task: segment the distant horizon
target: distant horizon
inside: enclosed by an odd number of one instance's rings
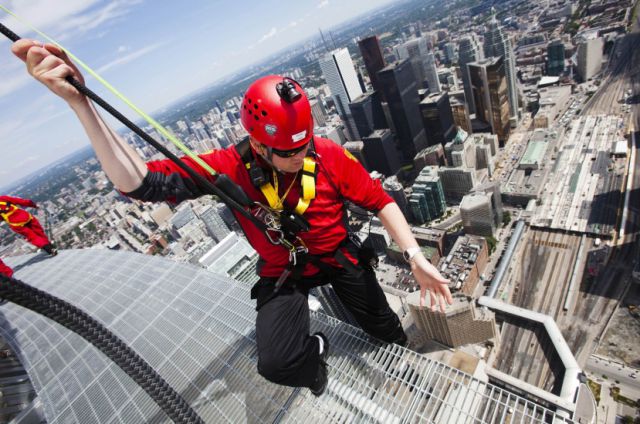
[[[302,0],[285,6],[286,14],[282,16],[283,6],[268,0],[255,6],[249,14],[246,7],[235,2],[222,0],[214,4],[198,0],[188,8],[176,9],[170,5],[154,3],[151,8],[146,7],[149,0],[116,1],[88,0],[61,4],[52,0],[37,0],[39,4],[31,6],[9,2],[8,7],[53,37],[88,64],[150,115],[162,114],[199,93],[213,88],[235,74],[244,72],[292,46],[319,38],[318,28],[332,30],[368,12],[403,0],[356,0],[346,4],[328,0]],[[0,186],[7,189],[62,158],[73,154],[87,145],[87,138],[73,113],[62,100],[51,94],[24,71],[24,65],[9,53],[9,43],[3,37],[0,42],[7,53],[0,54],[0,107],[5,112],[0,118],[0,144],[4,153],[0,159]],[[0,13],[0,21],[21,36],[39,38],[23,25]],[[87,85],[106,100],[114,97],[87,75]],[[190,23],[171,27],[172,31],[166,31],[167,21]],[[112,103],[115,108],[125,110],[120,101]],[[187,43],[183,40],[196,40],[205,42]],[[222,14],[225,20],[215,19]],[[131,78],[132,74],[145,77]]]

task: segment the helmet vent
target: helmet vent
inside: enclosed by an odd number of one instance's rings
[[[267,115],[267,113],[264,109],[261,113],[263,117],[266,117]]]

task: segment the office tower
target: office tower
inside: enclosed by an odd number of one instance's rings
[[[557,39],[549,43],[547,47],[547,75],[554,76],[560,75],[564,72],[565,68],[565,49],[564,44],[561,40]]]
[[[369,166],[366,160],[364,153],[364,143],[361,141],[349,141],[342,146],[353,155],[362,165],[366,170],[370,172]]]
[[[425,79],[430,93],[438,93],[442,91],[440,83],[436,64],[435,57],[432,51],[430,51],[425,54],[424,65],[425,71],[424,69]]]
[[[140,355],[207,423],[256,421],[261,422],[414,422],[498,424],[514,423],[513,417],[525,417],[526,424],[571,423],[565,409],[544,407],[548,402],[537,395],[541,390],[526,392],[527,386],[505,389],[488,382],[470,369],[463,371],[398,345],[388,344],[367,336],[363,331],[316,311],[309,313],[311,329],[330,335],[331,343],[329,389],[320,397],[267,382],[256,370],[255,300],[250,300],[250,287],[201,268],[155,256],[135,254],[128,252],[92,249],[63,251],[55,258],[56,266],[47,261],[28,261],[29,257],[12,257],[7,264],[15,268],[20,264],[19,278],[90,313]],[[28,309],[9,302],[3,305],[0,332],[36,385],[37,399],[28,416],[35,422],[59,423],[64,422],[164,423],[170,421],[135,382],[87,341],[70,330]],[[461,328],[461,334],[475,329]]]
[[[319,98],[314,98],[309,100],[312,114],[314,122],[314,126],[319,127],[325,126],[326,122],[326,114]]]
[[[418,290],[408,295],[406,299],[411,313],[417,326],[428,338],[450,347],[454,348],[468,344],[479,343],[496,338],[496,327],[494,314],[486,309],[476,309],[470,297],[458,294],[453,296],[453,304],[446,305],[444,313],[439,310],[420,306],[420,291]]]
[[[595,38],[587,39],[583,38],[577,45],[577,71],[582,81],[587,81],[600,71],[602,63],[604,42],[602,38]]]
[[[436,145],[428,147],[417,153],[414,159],[414,170],[419,172],[426,166],[444,166],[446,163],[444,149],[441,144],[436,144]]]
[[[417,85],[411,64],[407,59],[389,65],[382,70],[378,74],[388,106],[391,119],[393,123],[402,157],[403,163],[411,163],[417,152],[427,147],[427,143],[424,128],[422,124],[419,108],[419,99],[417,91]]]
[[[505,144],[508,138],[510,132],[509,113],[509,105],[507,85],[507,80],[504,67],[504,62],[502,57],[491,57],[484,60],[468,64],[474,99],[476,107],[476,117],[480,120],[490,125],[492,133],[497,135],[500,142],[501,146]]]
[[[463,84],[465,96],[465,100],[470,114],[475,114],[476,112],[471,83],[467,64],[484,59],[484,55],[476,35],[473,33],[460,39],[459,46],[459,51],[458,58],[463,80]]]
[[[381,95],[374,91],[365,93],[349,104],[349,107],[356,127],[361,137],[366,137],[376,129],[381,129],[388,128],[381,101]]]
[[[431,93],[436,93],[441,91],[440,84],[437,75],[437,70],[434,56],[426,37],[422,37],[409,40],[396,48],[400,60],[409,60],[411,64],[419,87],[422,88],[425,80]]]
[[[463,130],[468,133],[472,133],[472,126],[468,106],[465,100],[465,95],[463,90],[457,91],[449,92],[451,110],[454,122],[457,127]]]
[[[346,309],[333,289],[329,284],[315,288],[312,293],[318,300],[322,306],[324,313],[350,325],[355,326],[359,326],[352,314]]]
[[[358,41],[359,48],[374,91],[382,93],[381,87],[378,81],[377,73],[386,66],[377,35],[374,35]],[[361,134],[362,137],[368,134]]]
[[[494,214],[494,223],[496,227],[502,226],[503,214],[503,205],[501,195],[500,184],[497,182],[486,182],[474,188],[474,191],[478,192],[482,192],[490,195],[491,206]]]
[[[438,171],[438,175],[441,180],[446,202],[458,202],[467,194],[472,191],[476,183],[475,172],[474,168],[457,168],[441,167]]]
[[[460,205],[460,213],[465,233],[470,234],[488,237],[492,237],[495,233],[496,227],[494,220],[494,214],[491,203],[491,195],[481,192],[475,192],[464,196]]]
[[[438,144],[444,145],[453,139],[456,134],[456,128],[454,124],[453,117],[449,100],[449,95],[445,92],[440,93],[435,93],[428,95],[425,99],[420,102],[419,106],[427,140],[428,146],[432,146]]]
[[[436,167],[427,166],[421,170],[412,187],[412,194],[409,200],[409,204],[413,215],[414,221],[418,224],[423,224],[439,217],[443,215],[446,209],[445,197],[441,181]]]
[[[408,210],[408,201],[402,185],[398,180],[395,175],[386,178],[383,182],[382,186],[386,193],[390,195],[394,200],[406,218]]]
[[[511,41],[507,33],[502,30],[497,21],[494,15],[488,26],[487,31],[485,34],[484,49],[485,57],[502,57],[504,69],[507,81],[507,89],[509,109],[509,114],[512,128],[516,126],[519,119],[519,103],[516,68],[515,67],[515,57]]]
[[[326,54],[321,58],[319,63],[324,77],[330,89],[339,115],[343,120],[349,134],[350,140],[355,140],[359,138],[348,104],[363,94],[357,76],[356,71],[349,53],[348,49],[343,48],[334,50]]]
[[[382,130],[376,130],[368,136],[362,139],[364,147],[363,152],[367,163],[370,167],[369,171],[375,170],[386,176],[390,176],[396,174],[401,166],[399,153],[390,130],[386,129]]]
[[[448,166],[454,167],[475,168],[475,149],[473,143],[471,142],[472,138],[463,130],[458,130],[453,140],[443,146]]]
[[[447,64],[451,64],[457,62],[458,56],[457,58],[456,46],[454,43],[450,42],[444,45],[445,60]]]
[[[196,213],[203,222],[208,234],[215,239],[216,242],[219,242],[223,239],[228,236],[231,231],[230,229],[220,215],[218,209],[209,204],[195,211]]]

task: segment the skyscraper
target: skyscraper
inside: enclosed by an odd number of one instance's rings
[[[382,186],[386,193],[390,195],[394,200],[406,218],[408,209],[408,202],[407,197],[403,189],[402,184],[398,180],[395,175],[387,178],[383,182]]]
[[[385,97],[388,103],[389,113],[395,129],[403,162],[410,163],[417,152],[427,147],[427,142],[424,128],[422,124],[419,108],[419,99],[416,80],[411,64],[407,59],[389,65],[382,70],[378,74]]]
[[[396,49],[400,60],[406,59],[410,61],[419,87],[422,88],[425,80],[431,93],[436,93],[442,91],[439,83],[434,55],[430,48],[426,37],[421,37],[412,39],[400,45]]]
[[[390,130],[385,129],[383,130],[376,130],[362,139],[364,147],[363,152],[367,163],[370,167],[369,171],[375,170],[386,176],[391,176],[398,172],[401,166],[399,153]]]
[[[556,39],[549,43],[547,47],[547,75],[553,76],[557,76],[563,73],[565,69],[565,50],[564,43],[560,39]]]
[[[441,181],[437,171],[437,167],[426,166],[422,169],[415,181],[412,188],[413,192],[409,200],[409,204],[413,215],[414,221],[419,224],[423,224],[443,215],[446,209],[445,197]]]
[[[343,48],[334,50],[324,55],[319,62],[323,75],[331,91],[339,115],[344,122],[350,137],[353,141],[360,137],[353,121],[348,104],[363,94],[358,80],[356,71],[347,48]]]
[[[454,124],[453,117],[449,100],[449,96],[446,92],[429,94],[419,105],[428,145],[431,146],[438,144],[444,145],[455,137],[456,133],[456,128]]]
[[[463,85],[465,94],[465,98],[468,108],[470,114],[475,114],[476,112],[475,104],[467,64],[484,59],[483,51],[480,47],[480,44],[475,34],[471,34],[460,39],[459,46],[459,53],[458,58],[463,80]]]
[[[577,71],[582,81],[587,81],[600,71],[602,63],[603,51],[604,43],[603,39],[598,37],[599,38],[583,38],[583,40],[578,42],[577,49]]]
[[[386,66],[377,35],[374,35],[358,41],[358,43],[362,57],[374,91],[382,93],[378,78],[377,73]],[[362,133],[361,136],[365,136]]]
[[[502,57],[492,57],[484,60],[468,64],[474,99],[476,107],[476,117],[490,125],[493,133],[497,135],[502,146],[507,140],[510,132],[509,113],[509,105],[507,85],[507,79],[505,74],[504,61]]]
[[[367,136],[376,129],[381,129],[388,128],[382,106],[380,93],[374,91],[365,93],[349,104],[350,110],[356,127],[361,138]]]
[[[472,133],[472,128],[468,104],[465,99],[465,92],[461,90],[459,91],[448,91],[452,114],[455,125],[468,133]]]
[[[509,110],[509,114],[512,128],[516,126],[519,119],[519,108],[517,78],[515,63],[515,57],[511,40],[499,25],[494,14],[489,24],[485,34],[484,49],[485,57],[503,57],[505,73],[507,81],[507,87]]]
[[[491,204],[491,194],[486,194],[482,192],[475,192],[464,196],[460,205],[460,213],[465,233],[468,234],[490,237],[494,234],[496,227],[494,220],[494,213]]]
[[[496,327],[494,314],[487,310],[476,309],[470,298],[462,295],[453,295],[453,304],[446,306],[444,313],[438,310],[420,306],[420,290],[407,295],[407,302],[417,327],[428,337],[450,347],[457,347],[472,343],[480,343],[496,337]]]

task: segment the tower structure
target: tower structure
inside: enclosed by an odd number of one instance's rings
[[[416,80],[411,64],[407,59],[389,65],[377,73],[388,104],[389,113],[397,138],[399,149],[402,153],[402,160],[407,163],[412,162],[414,157],[417,152],[427,147],[427,142],[419,111],[419,99]]]
[[[357,140],[359,136],[353,120],[349,106],[351,102],[363,94],[352,59],[347,48],[340,48],[332,51],[326,54],[320,59],[319,64],[326,82],[329,86],[339,115],[345,124],[351,140]]]
[[[507,87],[509,110],[509,115],[512,127],[516,126],[519,119],[519,103],[518,96],[517,77],[515,65],[515,57],[511,40],[508,35],[499,24],[494,14],[489,24],[485,33],[484,49],[485,57],[503,57],[505,73],[507,81]]]

